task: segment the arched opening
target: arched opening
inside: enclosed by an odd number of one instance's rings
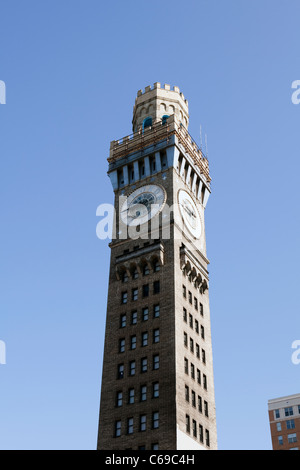
[[[163,125],[166,124],[167,120],[169,117],[169,115],[163,115],[162,118],[162,123]]]
[[[150,117],[148,117],[144,119],[143,124],[143,130],[147,128],[152,126],[152,118]]]

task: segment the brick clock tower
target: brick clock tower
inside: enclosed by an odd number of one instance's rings
[[[111,143],[108,172],[115,195],[115,230],[110,244],[111,252],[99,423],[98,450],[186,450],[217,449],[217,441],[209,296],[208,260],[206,253],[204,214],[210,191],[210,178],[207,158],[188,133],[188,103],[178,87],[156,84],[138,92],[133,110],[133,134]]]

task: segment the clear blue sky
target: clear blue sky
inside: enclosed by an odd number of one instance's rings
[[[1,295],[0,306],[0,339],[7,344],[7,364],[0,366],[0,449],[94,449],[96,445],[109,262],[109,245],[96,237],[96,209],[99,204],[113,201],[113,193],[106,171],[110,141],[131,133],[132,109],[137,90],[157,81],[179,86],[189,102],[191,135],[199,141],[199,125],[207,136],[213,191],[206,210],[207,249],[210,260],[210,291],[219,449],[271,449],[266,400],[300,391],[300,367],[291,363],[292,341],[300,339],[299,316],[299,237],[300,107],[291,103],[291,83],[300,78],[300,4],[298,0],[257,0],[135,1],[1,0],[0,79],[6,82],[8,104],[0,106]]]

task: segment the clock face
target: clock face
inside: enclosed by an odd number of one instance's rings
[[[192,198],[187,192],[183,190],[179,190],[178,195],[178,201],[181,214],[186,226],[189,231],[195,238],[199,239],[201,235],[201,219],[196,204]]]
[[[166,201],[166,192],[161,186],[155,185],[146,185],[137,189],[130,194],[122,205],[120,214],[122,220],[126,225],[135,226],[145,223],[161,211]]]

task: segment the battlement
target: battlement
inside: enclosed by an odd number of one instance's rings
[[[147,93],[153,90],[158,89],[169,91],[177,92],[188,107],[188,100],[186,99],[185,98],[182,92],[180,92],[180,90],[178,86],[173,86],[173,88],[171,91],[171,87],[169,84],[165,84],[162,87],[160,82],[155,82],[152,87],[150,84],[149,86],[145,87],[145,88],[143,93],[143,90],[138,90],[137,95],[136,102],[138,98],[146,93]]]

